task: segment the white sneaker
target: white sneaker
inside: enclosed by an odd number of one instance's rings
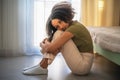
[[[34,67],[39,66],[39,64],[34,66],[24,68],[23,71],[30,69]]]
[[[30,68],[25,69],[27,70],[23,70],[23,74],[30,75],[37,75],[48,74],[48,69],[43,69],[45,68],[40,67],[40,65],[35,66]]]

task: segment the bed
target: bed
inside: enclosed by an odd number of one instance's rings
[[[113,62],[118,65],[120,65],[120,26],[114,26],[112,27],[87,27],[90,32],[91,35],[93,40],[94,50],[95,52],[103,56],[109,60]]]

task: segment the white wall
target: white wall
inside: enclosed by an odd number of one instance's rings
[[[0,50],[2,46],[2,17],[1,19],[2,15],[2,0],[0,0]]]

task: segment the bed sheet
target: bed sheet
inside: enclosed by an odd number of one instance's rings
[[[120,53],[120,26],[115,26],[113,27],[87,27],[90,32],[91,35],[94,43],[97,44],[103,48],[113,52],[116,52]]]

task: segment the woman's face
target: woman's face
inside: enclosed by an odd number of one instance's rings
[[[59,19],[53,19],[51,22],[52,26],[59,30],[63,30],[63,31],[67,29],[69,25],[69,24]]]

